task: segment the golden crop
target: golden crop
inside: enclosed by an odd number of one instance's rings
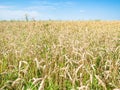
[[[7,22],[3,21],[4,22],[0,22],[0,90],[111,90],[115,90],[120,89],[120,21],[31,21],[27,22],[21,21],[22,22],[12,21]]]

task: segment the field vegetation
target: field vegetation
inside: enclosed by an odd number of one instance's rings
[[[120,21],[53,21],[1,21],[0,24],[0,90],[120,90]]]

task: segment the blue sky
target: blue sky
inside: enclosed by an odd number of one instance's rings
[[[19,19],[23,19],[25,18],[25,14],[27,14],[29,18],[33,18],[37,20],[46,20],[50,19],[57,20],[94,20],[98,19],[103,20],[120,20],[120,0],[0,0],[0,20],[4,20]]]

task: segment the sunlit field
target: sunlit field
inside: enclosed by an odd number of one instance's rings
[[[0,90],[120,90],[120,21],[27,21],[1,21],[0,24]]]

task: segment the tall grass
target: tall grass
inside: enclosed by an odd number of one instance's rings
[[[115,90],[120,89],[120,22],[118,21],[60,21],[41,21],[37,22],[33,21],[25,22],[19,22],[16,21],[12,22],[0,22],[0,90],[111,90]]]

